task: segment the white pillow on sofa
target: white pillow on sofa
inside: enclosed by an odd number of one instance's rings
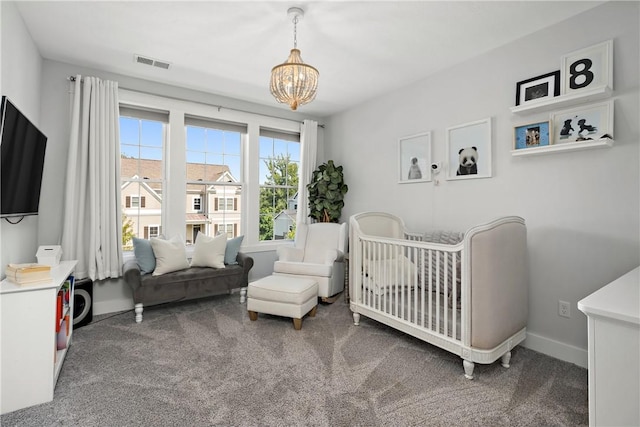
[[[213,237],[207,236],[202,233],[198,233],[195,242],[193,256],[191,262],[191,267],[202,267],[225,268],[224,262],[227,239],[226,233]]]
[[[158,238],[151,238],[150,241],[156,260],[156,265],[152,275],[156,276],[171,272],[189,268],[189,263],[186,254],[186,250],[182,238],[178,236],[175,236],[169,240],[166,240]]]

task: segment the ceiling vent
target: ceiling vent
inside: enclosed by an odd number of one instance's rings
[[[166,70],[170,68],[171,64],[169,62],[139,55],[135,54],[137,55],[134,55],[134,60],[136,63],[143,64],[156,67],[161,68]]]

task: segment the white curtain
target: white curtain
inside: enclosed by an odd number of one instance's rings
[[[120,163],[118,83],[77,75],[72,90],[73,97],[69,148],[66,179],[65,208],[63,223],[62,244],[64,258],[78,260],[75,272],[77,278],[89,277],[93,280],[120,277],[122,262],[121,236]]]
[[[313,172],[316,166],[317,148],[318,130],[317,132],[318,122],[311,120],[304,120],[301,129],[301,157],[300,174],[298,188],[297,213],[296,218],[296,224],[306,224],[310,223],[308,203],[308,191],[306,187],[311,180]]]

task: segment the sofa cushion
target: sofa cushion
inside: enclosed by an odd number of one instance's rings
[[[156,259],[156,267],[151,275],[156,276],[184,269],[189,268],[189,263],[186,254],[186,250],[183,242],[181,238],[176,236],[169,240],[165,240],[158,238],[153,238],[150,240]]]
[[[201,267],[224,268],[225,249],[227,241],[226,235],[222,234],[214,237],[207,236],[202,233],[198,233],[194,247],[194,251],[191,262],[191,267]]]
[[[237,260],[237,256],[241,246],[242,241],[244,236],[242,235],[235,238],[230,239],[226,242],[226,246],[224,258],[224,263],[228,265],[236,265],[238,264]]]
[[[136,260],[142,274],[152,273],[156,266],[156,261],[154,253],[151,244],[150,240],[133,237],[133,241],[134,253]]]

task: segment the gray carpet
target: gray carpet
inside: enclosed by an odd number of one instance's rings
[[[305,318],[301,332],[293,330],[292,320],[261,314],[256,322],[251,322],[238,294],[190,302],[183,302],[145,310],[143,323],[135,325],[133,312],[106,318],[76,330],[52,402],[3,415],[0,419],[2,426],[248,426],[404,426],[575,426],[588,424],[587,370],[520,347],[514,349],[510,369],[505,369],[497,362],[491,365],[476,364],[473,381],[464,379],[461,358],[363,317],[359,326],[354,326],[349,308],[342,299],[331,305],[320,304],[315,318]]]

